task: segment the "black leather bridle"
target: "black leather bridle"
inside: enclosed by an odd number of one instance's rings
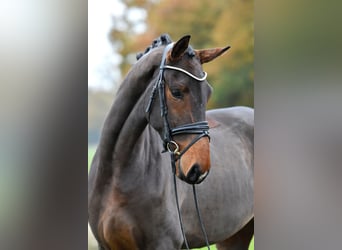
[[[171,164],[173,173],[176,202],[179,218],[181,229],[185,244],[187,249],[190,249],[184,232],[182,219],[179,207],[178,196],[176,181],[176,163],[187,150],[199,140],[204,137],[208,137],[210,141],[209,130],[209,126],[207,121],[201,121],[178,126],[174,128],[171,128],[168,120],[168,109],[165,96],[165,87],[164,72],[166,69],[179,71],[200,82],[206,80],[207,74],[205,71],[203,77],[198,77],[183,69],[169,65],[165,65],[167,52],[173,47],[173,42],[165,47],[159,69],[158,79],[152,88],[152,92],[146,109],[146,113],[150,114],[153,101],[154,101],[157,90],[158,90],[160,102],[161,116],[163,120],[164,131],[163,132],[164,152],[169,152],[171,157]],[[177,143],[173,139],[173,135],[192,134],[197,135],[181,152]],[[202,232],[205,238],[206,243],[209,250],[210,248],[206,232],[200,215],[195,187],[193,183],[193,191],[197,214],[198,216]]]
[[[173,66],[165,65],[167,52],[172,48],[173,44],[171,43],[165,47],[160,65],[158,79],[153,87],[151,95],[146,110],[147,113],[150,113],[152,104],[156,94],[157,90],[158,90],[160,102],[161,116],[163,119],[163,123],[164,128],[163,135],[164,148],[171,153],[172,152],[176,155],[178,159],[193,145],[199,140],[203,137],[208,137],[210,140],[209,131],[209,126],[207,121],[202,121],[196,122],[189,124],[181,125],[171,129],[167,116],[168,116],[168,109],[165,98],[165,86],[164,73],[165,69],[176,70],[184,73],[198,81],[202,81],[206,79],[208,73],[204,72],[204,77],[198,77],[183,69]],[[196,134],[197,136],[181,151],[179,151],[179,147],[177,143],[173,140],[173,136],[183,134]]]

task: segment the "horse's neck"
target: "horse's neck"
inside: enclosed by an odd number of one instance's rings
[[[114,150],[118,140],[120,134],[122,129],[127,122],[133,118],[129,118],[139,99],[144,92],[148,85],[151,79],[153,66],[145,67],[143,70],[142,67],[136,65],[128,74],[121,85],[114,102],[108,114],[103,127],[99,146],[100,150],[99,155],[102,160],[106,162],[111,162]],[[131,123],[132,130],[135,127],[136,123]]]
[[[121,85],[114,102],[104,124],[100,141],[98,153],[99,162],[98,167],[103,176],[108,177],[112,176],[113,172],[113,161],[124,163],[130,158],[130,151],[135,144],[147,125],[144,109],[146,108],[143,98],[153,76],[155,69],[159,64],[157,58],[161,57],[161,52],[158,51],[153,54],[139,60],[135,66],[131,70],[126,77]]]
[[[134,129],[135,136],[131,136],[129,127],[127,130],[129,138],[128,141],[124,132],[126,129],[126,125],[119,137],[119,140],[113,156],[114,160],[113,164],[114,166],[114,175],[116,186],[123,192],[127,192],[137,190],[141,190],[137,193],[141,195],[141,191],[145,190],[147,196],[150,192],[145,189],[152,189],[153,193],[157,190],[162,191],[165,184],[164,180],[167,157],[169,155],[161,154],[163,148],[161,139],[158,133],[157,133],[148,124],[139,135],[138,129]]]
[[[164,191],[165,182],[163,181],[167,175],[168,159],[168,155],[161,154],[163,147],[162,140],[159,135],[148,123],[145,113],[146,105],[145,100],[146,96],[142,96],[136,104],[124,123],[121,130],[114,148],[113,155],[113,167],[116,186],[118,188],[123,192],[128,192],[133,191],[133,193],[141,195],[141,190],[144,189],[147,196],[151,195],[155,197],[161,195],[160,192]],[[150,95],[149,90],[145,94]],[[140,190],[138,193],[133,190]],[[150,185],[145,185],[147,181]]]
[[[148,123],[145,117],[144,106],[143,102],[141,97],[140,100],[136,104],[125,121],[123,125],[117,138],[112,157],[114,161],[115,167],[122,166],[127,166],[129,161],[132,161],[132,159],[135,155],[134,149],[136,150],[141,148],[145,138],[141,138],[142,136],[149,137],[149,133],[145,132],[143,135],[143,133]]]

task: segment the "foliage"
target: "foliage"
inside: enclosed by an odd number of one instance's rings
[[[157,1],[155,0],[125,0],[121,2],[126,4],[127,8],[122,20],[114,22],[110,37],[114,47],[118,50],[123,59],[121,65],[122,75],[126,74],[131,65],[134,61],[134,56],[136,52],[144,50],[151,42],[155,38],[164,33],[169,33],[174,41],[186,34],[192,35],[191,43],[195,49],[231,45],[231,49],[227,53],[227,54],[204,66],[204,68],[208,73],[208,79],[215,89],[209,104],[209,108],[240,105],[244,105],[253,107],[253,91],[254,71],[253,64],[254,58],[253,54],[254,46],[254,30],[253,19],[254,3],[250,0],[220,0],[214,1],[210,0],[194,1],[168,0]],[[147,31],[141,34],[134,31],[135,22],[129,18],[129,14],[130,10],[138,8],[148,14],[145,21],[147,26]],[[122,22],[127,23],[122,26]]]

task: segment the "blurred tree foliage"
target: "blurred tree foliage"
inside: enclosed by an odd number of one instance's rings
[[[203,0],[199,1],[169,0],[120,0],[126,5],[125,14],[119,19],[114,19],[113,27],[110,33],[110,38],[114,46],[122,56],[121,71],[124,76],[135,60],[135,52],[142,51],[151,43],[153,39],[164,33],[168,33],[174,41],[186,34],[192,35],[191,42],[192,46],[198,49],[230,45],[231,49],[227,53],[209,64],[204,65],[204,69],[208,72],[208,80],[215,88],[209,104],[209,108],[243,105],[253,107],[254,55],[254,15],[254,2],[250,0]],[[147,14],[146,20],[135,20],[131,17],[135,10],[145,10]],[[139,22],[146,22],[146,31],[142,34],[136,31],[136,27]]]

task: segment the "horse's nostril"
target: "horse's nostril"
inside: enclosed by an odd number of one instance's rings
[[[200,169],[198,164],[194,164],[188,173],[186,177],[186,178],[188,182],[193,184],[196,183],[199,178],[201,174]]]

